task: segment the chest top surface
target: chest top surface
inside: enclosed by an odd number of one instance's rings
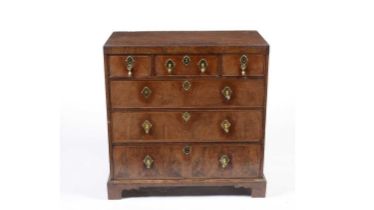
[[[174,31],[170,32],[114,32],[107,41],[104,46],[104,52],[108,54],[135,53],[143,54],[162,53],[233,53],[244,52],[263,53],[267,53],[269,46],[262,36],[256,31]]]

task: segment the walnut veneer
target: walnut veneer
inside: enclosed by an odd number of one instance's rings
[[[207,31],[205,32],[114,32],[105,44],[104,49],[110,164],[110,176],[107,184],[109,199],[119,199],[126,196],[141,195],[196,194],[248,194],[254,197],[265,197],[266,181],[263,174],[267,81],[267,73],[269,46],[257,31]]]

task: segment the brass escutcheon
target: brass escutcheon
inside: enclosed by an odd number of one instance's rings
[[[144,97],[146,100],[152,93],[152,92],[150,88],[146,86],[142,89],[141,93]]]
[[[187,66],[190,62],[191,60],[191,58],[187,55],[185,55],[182,60],[183,64]]]
[[[191,86],[191,83],[187,80],[185,80],[182,85],[183,89],[186,91],[190,90]]]
[[[183,148],[183,152],[185,155],[189,155],[191,153],[192,149],[192,147],[188,145]]]

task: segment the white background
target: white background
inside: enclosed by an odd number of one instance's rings
[[[230,209],[293,209],[340,208],[373,209],[372,196],[374,171],[373,166],[374,73],[373,54],[374,45],[373,8],[369,1],[358,0],[352,1],[286,1],[192,1],[140,1],[14,1],[0,1],[0,91],[2,99],[0,105],[0,209],[25,209],[29,208],[48,209],[189,209],[195,208]],[[266,199],[252,199],[248,196],[225,196],[132,198],[107,202],[105,185],[108,174],[108,162],[102,46],[112,31],[157,30],[246,30],[257,29],[270,44],[269,87],[265,172],[268,182],[268,193]]]

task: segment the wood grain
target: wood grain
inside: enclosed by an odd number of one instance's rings
[[[222,67],[224,76],[241,76],[240,61],[240,57],[244,54],[233,54],[229,55],[223,55],[222,59],[223,63],[222,62],[223,67]],[[265,71],[265,55],[259,54],[245,54],[248,58],[248,65],[246,71],[246,75],[251,76],[263,76]]]
[[[135,54],[181,54],[188,53],[195,54],[208,53],[212,54],[217,53],[268,53],[269,49],[269,45],[267,43],[257,31],[181,31],[177,32],[114,32],[105,44],[104,47],[104,52],[107,54],[122,54],[126,53]]]
[[[215,76],[219,75],[218,74],[217,70],[218,66],[218,56],[212,55],[188,55],[192,61],[187,65],[183,64],[182,60],[185,55],[159,55],[161,56],[156,56],[155,61],[155,66],[156,76],[199,76],[201,77],[214,75]],[[165,64],[168,59],[174,60],[175,64],[175,68],[171,74],[168,73]],[[201,73],[198,63],[201,59],[205,59],[207,61],[208,65],[207,69],[205,73]]]
[[[191,84],[190,90],[186,91],[182,87],[184,80],[146,81],[110,81],[111,93],[111,100],[112,108],[129,108],[142,107],[146,108],[159,107],[165,108],[184,107],[262,107],[264,98],[264,80],[260,79],[222,80],[214,79],[210,80],[188,79]],[[233,93],[230,100],[225,99],[221,92],[225,86],[230,87]],[[145,86],[151,89],[152,93],[147,99],[140,93]]]
[[[140,56],[124,55],[122,56],[109,56],[108,60],[109,62],[109,66],[110,78],[122,78],[120,77],[128,78],[128,73],[126,59],[128,56],[132,56],[135,60],[134,64],[134,68],[132,71],[132,77],[129,78],[137,78],[147,77],[151,76],[151,57],[149,56]]]
[[[127,142],[125,143],[134,142],[226,142],[260,142],[262,139],[262,117],[263,115],[261,110],[254,110],[238,111],[234,110],[228,111],[193,111],[185,110],[176,112],[169,111],[165,112],[112,112],[112,130],[114,143]],[[146,119],[152,123],[152,127],[149,134],[145,134],[142,124]],[[221,126],[222,120],[228,120],[231,124],[229,133],[225,133]],[[186,122],[182,119],[182,114],[187,111],[190,115],[190,119]]]
[[[155,144],[116,146],[113,148],[114,162],[114,179],[151,179],[170,178],[174,179],[191,178],[247,178],[258,177],[259,172],[261,153],[259,144],[204,144],[192,143],[188,144],[191,147],[191,152],[188,156],[183,153],[183,149],[187,144],[174,143],[175,144],[166,144]],[[223,155],[228,155],[231,159],[229,164],[226,168],[222,168],[219,162],[219,158]],[[148,154],[154,161],[152,166],[149,170],[144,166],[143,159]]]
[[[264,158],[265,126],[269,47],[267,43],[257,31],[215,31],[191,32],[114,32],[104,46],[105,75],[109,147],[110,173],[107,185],[109,200],[140,194],[146,195],[187,193],[202,194],[209,188],[215,188],[213,194],[239,192],[256,197],[265,197],[266,181],[263,174]],[[133,55],[135,62],[132,77],[128,77],[125,59]],[[240,71],[240,58],[244,53],[248,58],[248,65],[246,75],[242,76]],[[172,74],[168,74],[165,67],[165,59],[172,59],[177,64]],[[202,57],[208,61],[207,71],[202,74],[197,63]],[[144,120],[148,120],[153,124],[149,134],[145,134],[141,125]],[[220,125],[223,119],[229,120],[231,124],[230,133],[225,133]],[[220,167],[219,158],[226,154],[230,159],[229,165],[225,168]],[[230,100],[226,100],[221,92],[226,85],[233,91]],[[152,167],[147,169],[142,161],[147,154],[154,159]],[[140,93],[146,85],[153,92],[146,98]],[[189,112],[192,116],[186,123],[182,118],[182,112]],[[186,54],[192,59],[188,65],[182,64],[182,59]],[[190,82],[191,88],[185,91],[182,84],[186,81]],[[190,154],[185,154],[182,149],[188,145],[191,149]]]

